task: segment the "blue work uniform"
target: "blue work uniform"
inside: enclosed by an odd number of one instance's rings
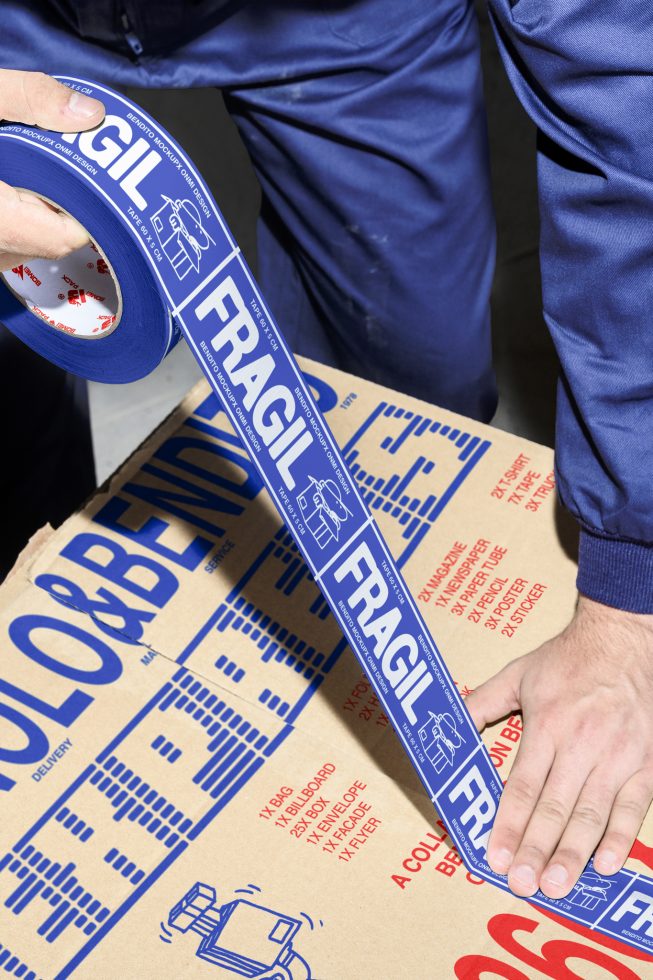
[[[496,400],[489,336],[489,297],[494,261],[494,236],[477,29],[471,2],[459,0],[340,0],[322,3],[294,0],[174,0],[153,4],[128,0],[120,4],[87,0],[11,0],[1,5],[0,65],[76,74],[115,84],[182,87],[219,85],[251,157],[264,194],[259,233],[259,279],[290,346],[299,352],[479,419],[490,419]],[[650,302],[646,248],[651,224],[645,172],[653,115],[642,112],[649,17],[642,2],[638,24],[625,28],[605,0],[563,0],[555,5],[529,0],[490,0],[494,27],[513,85],[542,132],[539,154],[545,311],[563,367],[558,410],[557,465],[561,497],[582,524],[579,587],[592,598],[635,611],[653,612],[653,451],[652,430],[653,350],[647,339]]]

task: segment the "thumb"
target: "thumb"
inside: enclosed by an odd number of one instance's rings
[[[465,700],[465,704],[478,730],[482,731],[487,725],[504,717],[515,711],[520,709],[519,689],[523,668],[519,659],[510,663],[495,675],[474,690]]]
[[[0,119],[28,124],[60,132],[77,132],[95,127],[102,121],[105,112],[103,103],[72,90],[44,73],[12,70],[0,70]]]

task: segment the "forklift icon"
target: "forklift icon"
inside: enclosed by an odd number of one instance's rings
[[[437,715],[429,710],[429,720],[420,727],[419,732],[421,747],[437,773],[441,773],[447,765],[453,765],[456,750],[463,744],[464,740],[462,736],[457,730],[454,719],[449,713],[445,713]]]
[[[260,980],[312,980],[309,964],[293,949],[293,940],[302,924],[300,920],[243,899],[234,900],[220,907],[216,906],[216,890],[198,881],[169,912],[167,926],[182,933],[196,932],[201,938],[195,956],[233,974]]]
[[[214,242],[202,226],[199,210],[192,201],[178,199],[174,200],[162,194],[164,203],[152,217],[152,223],[161,247],[177,276],[181,281],[193,269],[198,273],[203,252]]]
[[[332,480],[318,480],[309,474],[309,484],[297,498],[298,503],[304,523],[322,549],[333,540],[338,540],[341,526],[351,514],[343,502],[338,485]]]

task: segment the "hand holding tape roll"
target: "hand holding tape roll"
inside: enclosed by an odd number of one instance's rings
[[[5,184],[0,184],[0,270],[6,270],[18,265],[24,258],[45,257],[58,258],[79,248],[88,241],[88,235],[78,222],[49,205],[36,195]],[[0,70],[0,119],[36,125],[55,131],[79,131],[95,127],[104,117],[104,105],[98,100],[88,98],[68,88],[51,77],[38,73],[9,70]]]
[[[506,890],[506,878],[491,871],[485,853],[502,786],[477,731],[381,535],[365,505],[322,416],[202,178],[179,146],[155,121],[127,99],[97,84],[65,77],[71,91],[103,100],[107,116],[99,128],[76,135],[11,124],[0,128],[0,177],[44,197],[71,213],[87,230],[93,244],[64,259],[38,260],[5,273],[0,296],[0,319],[31,347],[65,369],[95,381],[128,382],[151,372],[183,334],[242,440],[352,648],[367,673],[390,720],[470,872]],[[554,901],[538,891],[530,901],[650,953],[653,935],[631,922],[635,913],[645,923],[653,908],[653,881],[625,869],[606,879],[589,865],[567,898]]]

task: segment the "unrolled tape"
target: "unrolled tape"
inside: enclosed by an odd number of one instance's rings
[[[107,112],[103,125],[88,133],[60,135],[18,125],[0,127],[0,179],[47,197],[77,217],[96,244],[62,262],[34,261],[5,274],[0,291],[0,319],[22,340],[49,360],[87,379],[126,383],[150,373],[183,334],[240,436],[352,648],[372,682],[390,720],[470,872],[506,890],[506,879],[490,870],[484,855],[503,786],[437,649],[319,410],[201,176],[174,140],[140,108],[104,86],[71,78],[61,78],[67,85],[104,102]],[[528,901],[645,951],[653,952],[653,880],[624,869],[612,877],[599,876],[590,863],[570,895],[554,902],[539,892]]]

